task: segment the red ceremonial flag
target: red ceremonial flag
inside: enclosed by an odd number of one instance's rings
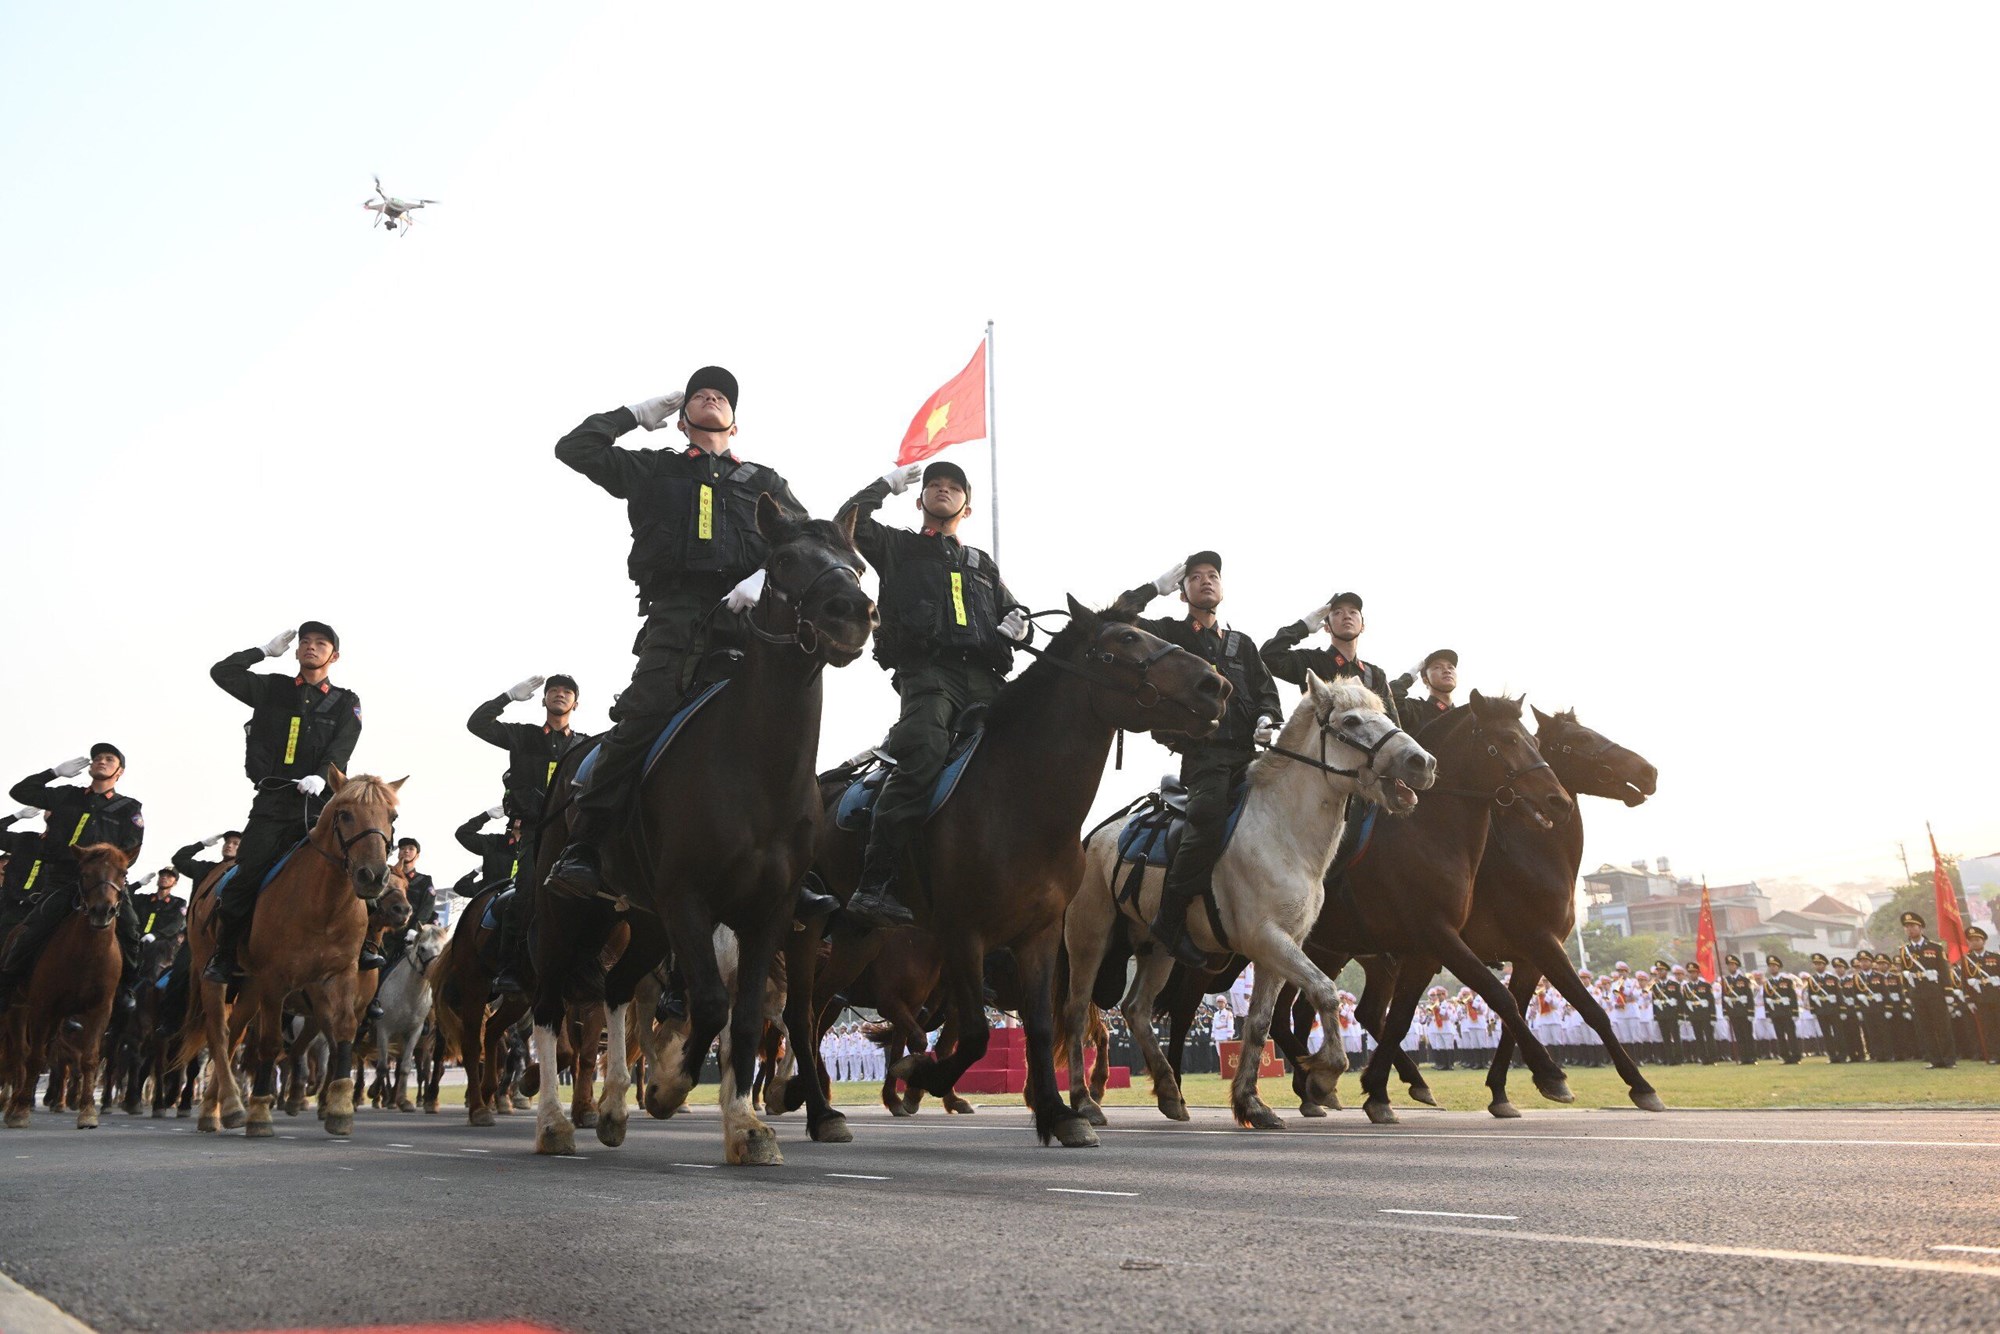
[[[1968,949],[1964,923],[1948,873],[1937,847],[1934,834],[1929,832],[1934,861],[1935,910],[1939,939],[1946,947],[1949,959],[1955,963],[1962,961]]]
[[[896,460],[900,466],[926,459],[950,445],[986,437],[986,343],[983,339],[968,366],[929,397],[915,415],[905,436]]]
[[[1704,879],[1702,887],[1696,939],[1696,960],[1697,968],[1704,980],[1712,984],[1716,982],[1719,975],[1717,938],[1708,887]]]

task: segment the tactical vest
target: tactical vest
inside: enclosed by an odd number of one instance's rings
[[[299,712],[298,687],[286,682],[290,697],[283,706],[261,705],[246,724],[246,775],[256,783],[268,778],[296,778],[320,773],[343,718],[357,707],[358,697],[346,688],[332,687]]]
[[[914,665],[942,655],[963,655],[1004,674],[1012,665],[1012,647],[998,631],[1000,594],[997,568],[990,557],[976,548],[927,538],[899,553],[894,569],[883,578],[880,588],[881,626],[875,638],[875,657],[885,667],[893,669]]]
[[[688,459],[686,472],[677,475],[675,464],[683,460],[666,460],[667,468],[637,484],[628,498],[628,514],[634,538],[627,571],[642,590],[655,588],[683,573],[709,573],[736,582],[763,566],[769,548],[757,527],[756,510],[759,495],[784,491],[784,482],[774,470],[756,463],[742,462],[713,482],[707,479],[705,461]]]
[[[1256,725],[1257,695],[1250,682],[1246,661],[1254,646],[1241,631],[1229,630],[1224,633],[1216,657],[1212,660],[1201,654],[1231,685],[1232,691],[1223,720],[1211,739],[1221,743],[1248,744]],[[1173,741],[1156,733],[1156,738],[1173,747]]]

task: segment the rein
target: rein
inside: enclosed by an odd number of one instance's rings
[[[837,562],[824,567],[796,594],[788,593],[767,576],[766,588],[751,616],[743,618],[747,627],[755,637],[769,644],[796,647],[809,657],[817,657],[822,638],[817,628],[803,613],[803,608],[815,589],[827,578],[844,572],[860,592],[859,576],[854,569],[843,562]],[[767,630],[759,624],[755,611],[763,607],[766,601],[791,605],[795,625],[789,635]]]
[[[1163,702],[1163,696],[1149,678],[1150,667],[1178,651],[1178,646],[1163,641],[1161,646],[1137,663],[1123,662],[1111,651],[1090,649],[1084,655],[1088,661],[1103,666],[1137,671],[1138,687],[1131,692],[1131,699],[1141,708],[1152,708]],[[1126,683],[1061,657],[1054,656],[1024,640],[1014,645],[1037,659],[1090,684],[1116,690],[1126,689]],[[1069,614],[1065,609],[1026,613],[1026,619],[1032,624],[1040,617]],[[1090,707],[1093,720],[1103,723],[1092,702]]]
[[[385,846],[385,856],[395,850],[391,834],[372,826],[359,831],[351,837],[344,837],[336,830],[330,831],[339,845],[340,857],[337,861],[333,854],[327,851],[314,839],[308,839],[309,845],[330,863],[337,866],[344,872],[352,871],[351,849],[360,841],[372,835],[382,838]]]
[[[1501,809],[1507,809],[1522,799],[1512,785],[1515,780],[1540,769],[1553,769],[1548,759],[1538,759],[1536,763],[1507,770],[1500,784],[1490,792],[1482,789],[1436,786],[1430,790],[1443,794],[1491,801]],[[1475,741],[1484,735],[1484,728],[1475,722],[1471,734]],[[1486,747],[1489,757],[1499,758],[1499,747],[1489,742]]]

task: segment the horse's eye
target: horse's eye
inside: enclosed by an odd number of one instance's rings
[[[1126,631],[1120,637],[1120,642],[1124,644],[1134,644],[1140,641],[1137,633],[1133,631]]]
[[[349,812],[343,811],[339,813],[339,821],[342,823],[352,823],[353,815]]]

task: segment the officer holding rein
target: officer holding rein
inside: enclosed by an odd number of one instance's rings
[[[847,905],[848,914],[865,925],[886,926],[912,923],[912,912],[892,893],[899,865],[927,816],[930,797],[948,757],[954,721],[966,708],[993,700],[1012,665],[1012,643],[1028,636],[1027,618],[1005,586],[992,555],[960,541],[957,530],[972,510],[970,480],[957,464],[940,460],[896,469],[857,493],[844,506],[839,517],[854,513],[856,549],[878,570],[881,626],[875,638],[874,655],[889,670],[900,701],[900,716],[885,745],[896,764],[878,796],[857,890]],[[920,531],[886,526],[872,516],[890,494],[901,494],[920,479]]]

